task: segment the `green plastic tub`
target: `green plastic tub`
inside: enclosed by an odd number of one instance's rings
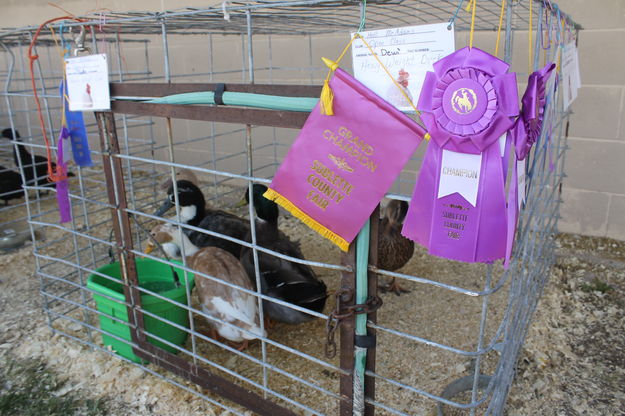
[[[121,282],[122,277],[119,263],[116,262],[99,268],[98,272],[116,279],[116,281],[94,274],[90,275],[87,282],[87,287],[94,291],[93,295],[98,311],[117,318],[128,323],[128,317],[123,290]],[[185,286],[185,272],[181,269],[174,267],[179,277],[181,285],[176,289],[171,266],[149,259],[137,259],[136,264],[140,287],[147,289],[164,297],[186,305],[187,299]],[[130,345],[111,336],[114,335],[124,340],[131,341],[131,331],[128,325],[100,314],[100,325],[103,332],[103,341],[105,345],[110,346],[118,354],[135,362],[141,362],[141,359],[134,354]],[[165,300],[143,293],[141,297],[143,309],[188,329],[189,325],[188,311]],[[146,331],[176,345],[181,345],[186,341],[187,332],[154,317],[144,314],[144,322]],[[148,336],[149,342],[172,353],[177,353],[176,349]],[[187,272],[187,280],[191,290],[194,285],[194,276]],[[109,299],[102,294],[119,301]]]

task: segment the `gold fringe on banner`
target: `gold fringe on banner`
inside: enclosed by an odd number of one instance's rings
[[[277,203],[303,222],[309,227],[338,246],[342,251],[347,252],[349,248],[350,243],[338,235],[322,225],[302,211],[286,198],[274,190],[269,188],[263,195],[264,197]]]

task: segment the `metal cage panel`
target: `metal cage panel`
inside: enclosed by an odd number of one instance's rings
[[[561,97],[555,96],[548,104],[542,135],[529,161],[527,204],[521,214],[512,266],[504,271],[501,265],[469,265],[433,258],[417,247],[410,263],[398,272],[376,268],[378,210],[373,213],[370,246],[369,293],[376,296],[377,282],[396,277],[412,291],[397,298],[386,294],[383,307],[368,314],[368,331],[376,336],[376,347],[368,353],[364,397],[358,397],[353,388],[354,315],[344,318],[335,336],[340,346],[336,358],[325,358],[326,323],[338,300],[343,312],[355,303],[344,291],[354,289],[355,248],[343,256],[328,242],[283,212],[280,218],[281,230],[299,241],[307,260],[332,293],[323,312],[313,314],[317,319],[299,326],[280,325],[244,352],[206,335],[209,320],[189,290],[190,305],[178,304],[189,316],[188,340],[181,346],[159,339],[178,353],[169,353],[148,343],[143,321],[147,318],[161,319],[140,305],[146,289],[138,286],[134,258],[145,257],[146,230],[161,220],[152,214],[164,196],[162,185],[179,168],[191,169],[198,176],[208,204],[250,219],[253,208],[232,208],[252,183],[269,183],[306,115],[249,109],[181,107],[130,102],[127,97],[157,97],[179,92],[211,90],[218,81],[239,90],[297,96],[316,96],[326,73],[319,57],[339,55],[350,31],[356,30],[363,9],[355,2],[316,1],[232,3],[223,8],[187,9],[164,13],[108,13],[105,24],[95,18],[81,24],[91,28],[90,49],[109,54],[113,113],[85,114],[94,165],[88,168],[71,167],[77,176],[71,180],[72,223],[58,225],[54,189],[29,184],[24,201],[0,210],[15,212],[15,220],[28,218],[34,238],[34,254],[50,329],[103,352],[101,316],[131,329],[132,340],[112,336],[154,365],[136,364],[184,388],[223,409],[242,415],[247,407],[260,414],[353,414],[355,403],[364,400],[364,414],[408,415],[455,408],[470,414],[502,414],[523,339],[552,264],[569,113],[562,109]],[[21,146],[42,155],[44,147],[28,73],[26,51],[35,27],[0,33],[3,87],[0,122],[21,132],[23,142],[1,142],[2,165],[9,164],[13,147]],[[456,1],[412,1],[371,1],[367,6],[367,29],[455,20],[458,45],[466,43],[470,19]],[[51,33],[45,31],[37,46],[36,78],[48,135],[54,140],[62,104],[56,92],[62,75],[59,51]],[[115,258],[123,262],[125,302],[117,302],[129,312],[128,322],[98,310],[86,281],[94,273]],[[512,63],[520,81],[527,76],[527,46],[522,47],[530,20],[527,4],[509,1],[502,36],[505,60]],[[477,44],[491,47],[499,20],[500,1],[479,1],[476,24]],[[421,148],[406,166],[387,198],[409,200],[423,155]],[[537,0],[532,11],[534,34],[547,32],[559,39],[576,37],[559,26],[552,31],[544,28],[560,10]],[[536,35],[531,71],[556,55],[555,47],[545,48]],[[158,365],[203,387],[202,393],[179,384],[168,372],[156,371]],[[258,254],[267,251],[252,240],[248,245]],[[179,211],[167,221],[181,226]],[[251,293],[260,303],[268,297],[257,291]],[[55,25],[57,41],[64,32]],[[146,256],[165,262],[159,255]],[[65,28],[79,25],[67,22]]]

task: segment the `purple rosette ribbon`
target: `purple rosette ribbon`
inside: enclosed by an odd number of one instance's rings
[[[421,117],[431,137],[417,181],[409,210],[401,234],[428,248],[430,254],[464,262],[491,262],[504,257],[506,252],[507,220],[503,160],[499,143],[500,137],[511,129],[519,112],[516,75],[508,72],[509,64],[479,49],[466,47],[434,63],[434,72],[427,72],[417,107],[422,112]]]
[[[513,126],[515,117],[519,114],[516,78],[515,73],[508,73],[509,65],[495,57],[477,48],[466,47],[434,63],[434,72],[427,72],[417,107],[422,113],[422,119],[432,138],[440,147],[456,152],[478,154],[482,152]]]
[[[520,116],[517,121],[514,129],[515,143],[515,151],[517,159],[521,160],[525,159],[534,143],[537,141],[540,135],[544,116],[546,100],[546,88],[548,80],[556,66],[554,63],[549,63],[543,68],[534,72],[529,76],[527,88],[522,98],[522,107]]]

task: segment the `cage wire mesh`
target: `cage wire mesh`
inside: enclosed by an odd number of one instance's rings
[[[366,326],[376,335],[375,366],[368,366],[366,383],[375,385],[375,395],[367,389],[366,413],[393,414],[501,414],[513,378],[516,360],[533,312],[547,279],[553,259],[569,114],[559,93],[548,100],[541,137],[528,162],[527,203],[521,214],[512,264],[507,271],[501,265],[463,264],[429,256],[418,246],[410,262],[397,272],[370,267],[371,275],[383,281],[396,277],[411,293],[384,296],[384,304]],[[165,197],[163,185],[181,167],[194,172],[209,205],[250,219],[254,207],[234,208],[234,204],[246,194],[250,183],[268,183],[297,134],[297,129],[113,114],[119,151],[110,147],[111,124],[85,113],[94,166],[70,168],[76,176],[70,180],[73,221],[59,225],[54,188],[27,182],[24,196],[1,208],[3,223],[28,219],[34,240],[33,251],[49,325],[51,330],[109,354],[114,354],[103,342],[103,336],[141,351],[143,346],[102,329],[101,318],[144,334],[145,330],[121,316],[101,311],[93,301],[94,290],[86,286],[89,276],[112,279],[100,270],[125,252],[170,264],[157,253],[145,255],[146,231],[162,221],[153,213]],[[89,28],[90,51],[109,55],[110,81],[155,84],[212,83],[298,85],[320,85],[326,74],[320,56],[336,57],[358,25],[362,10],[358,2],[315,1],[226,3],[221,7],[179,10],[165,13],[118,13],[90,16],[81,24],[66,22],[54,26],[55,35],[44,29],[36,46],[36,79],[48,136],[53,140],[58,134],[62,104],[57,94],[63,65],[57,42],[72,41],[69,31],[83,25]],[[154,364],[134,363],[225,410],[242,415],[246,406],[262,414],[350,414],[353,397],[341,390],[339,381],[351,380],[351,356],[325,357],[326,323],[342,278],[349,280],[354,264],[341,259],[338,249],[282,211],[279,226],[292,240],[299,240],[306,259],[298,261],[312,267],[331,293],[323,313],[304,310],[316,319],[299,325],[278,324],[245,351],[208,336],[210,318],[202,311],[195,293],[187,286],[188,305],[139,287],[141,293],[181,308],[190,321],[188,328],[141,308],[141,315],[168,324],[189,335],[182,345],[150,333],[182,359],[252,393],[259,401],[236,400],[240,389],[229,395],[191,388]],[[16,170],[12,155],[20,146],[33,154],[43,154],[44,146],[29,77],[27,51],[36,27],[6,30],[0,34],[3,84],[0,123],[21,133],[21,141],[1,140],[1,166]],[[533,2],[533,51],[529,69],[527,32],[530,22],[529,2],[508,1],[503,23],[504,59],[512,64],[522,85],[530,71],[557,57],[559,40],[574,40],[576,27],[558,24],[564,15],[551,3]],[[470,18],[458,1],[376,1],[366,4],[366,29],[372,29],[448,21],[454,21],[457,48],[467,44]],[[482,0],[477,2],[475,46],[493,51],[502,2]],[[409,200],[423,154],[423,148],[408,162],[387,198]],[[130,215],[131,240],[113,235],[122,213]],[[180,279],[207,278],[189,268],[183,255]],[[112,303],[137,308],[130,291],[123,300],[105,296]],[[166,221],[186,228],[179,211]],[[190,371],[182,375],[204,386]],[[250,290],[259,302],[268,296]],[[255,254],[267,251],[251,242]],[[29,167],[19,163],[21,175]],[[348,57],[341,67],[350,70]],[[112,176],[105,179],[106,163]]]

